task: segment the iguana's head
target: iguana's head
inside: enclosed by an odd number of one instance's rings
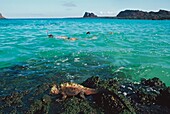
[[[57,85],[54,84],[51,89],[50,93],[55,94],[59,94],[59,88],[58,90]]]

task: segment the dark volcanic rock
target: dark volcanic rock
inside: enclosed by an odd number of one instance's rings
[[[98,106],[102,108],[106,114],[116,114],[123,113],[125,111],[131,113],[129,112],[134,112],[133,108],[129,105],[130,103],[126,100],[125,100],[126,98],[121,95],[118,95],[116,94],[112,91],[105,90],[107,91],[99,92],[99,93],[94,95],[94,100]]]
[[[0,12],[0,19],[5,19],[2,15]]]
[[[29,90],[24,91],[20,92],[15,92],[9,95],[0,95],[0,113],[8,113],[39,114],[48,114],[46,113],[53,114],[92,114],[131,114],[135,113],[140,114],[170,114],[170,87],[166,87],[166,85],[158,78],[147,79],[143,79],[140,83],[129,82],[112,78],[110,79],[104,80],[97,77],[91,77],[82,83],[83,86],[100,90],[97,94],[91,95],[86,96],[86,99],[83,99],[78,96],[70,97],[62,101],[57,101],[57,99],[62,99],[62,95],[54,95],[50,94],[50,91],[52,83],[44,83],[35,87],[33,87]]]
[[[98,108],[94,106],[94,104],[86,100],[80,99],[76,97],[72,97],[72,98],[67,99],[64,101],[59,103],[55,102],[51,105],[52,107],[49,112],[49,114],[103,114],[101,110],[97,109]]]
[[[147,12],[136,10],[124,10],[126,11],[121,11],[117,16],[117,18],[128,19],[143,19],[158,20],[163,20],[168,19],[166,20],[170,19],[170,11],[162,10],[157,11],[159,12]]]
[[[168,106],[170,109],[170,87],[167,88],[161,91],[160,95],[159,95],[157,100],[158,104],[160,104],[164,106]]]
[[[93,13],[85,12],[84,16],[82,17],[85,18],[94,18],[98,16]]]
[[[81,84],[83,85],[83,86],[91,88],[96,88],[97,87],[99,82],[100,82],[100,78],[98,77],[94,77],[94,76],[90,78],[89,78]]]
[[[164,83],[158,78],[154,77],[154,78],[146,80],[147,79],[142,79],[141,82],[141,84],[152,87],[155,87],[160,88],[158,87],[162,88],[165,88],[165,83]]]

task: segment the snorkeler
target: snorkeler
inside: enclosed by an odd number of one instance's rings
[[[51,34],[48,35],[49,38],[53,38],[54,36]]]
[[[73,41],[77,40],[77,38],[72,38],[68,37],[68,40],[72,40]]]
[[[87,33],[86,31],[86,34],[90,34],[89,30]]]
[[[55,38],[62,39],[68,39],[70,37],[64,36],[58,36]]]
[[[58,36],[55,38],[67,40],[73,40],[71,41],[79,40],[77,38],[64,36]]]
[[[78,40],[77,38],[64,36],[57,36],[56,38],[58,39],[71,40],[73,41]],[[54,38],[54,35],[50,34],[48,34],[48,30],[47,29],[47,34],[48,38]]]
[[[51,34],[48,34],[48,30],[47,29],[47,34],[48,38],[53,38],[55,37]]]

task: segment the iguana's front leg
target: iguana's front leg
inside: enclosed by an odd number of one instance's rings
[[[86,99],[84,95],[84,92],[82,90],[80,93],[80,97],[84,99]]]
[[[67,97],[67,95],[66,94],[62,92],[61,95],[62,93],[62,99],[58,99],[55,101],[59,102],[64,101]]]
[[[67,96],[66,94],[62,92],[61,95],[62,93],[62,100],[64,100],[68,97]]]

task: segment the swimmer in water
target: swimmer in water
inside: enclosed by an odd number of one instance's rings
[[[53,38],[54,36],[51,34],[48,35],[49,38]]]
[[[114,34],[114,32],[109,32],[109,34]]]
[[[48,30],[47,33],[48,38],[53,38],[55,37],[51,34],[48,34]]]
[[[68,36],[68,40],[72,40],[73,41],[77,40],[77,38],[69,38]]]
[[[86,31],[86,34],[90,34],[89,30],[87,33]]]
[[[77,40],[77,38],[73,38],[75,37],[71,38],[66,36],[58,36],[55,38],[67,40],[72,40],[73,41]],[[54,38],[54,35],[50,34],[49,35],[47,30],[47,34],[48,38]]]
[[[76,38],[72,38],[65,36],[57,36],[58,39],[70,40],[74,41],[78,39]]]
[[[68,39],[68,37],[66,36],[57,36],[58,39]]]

